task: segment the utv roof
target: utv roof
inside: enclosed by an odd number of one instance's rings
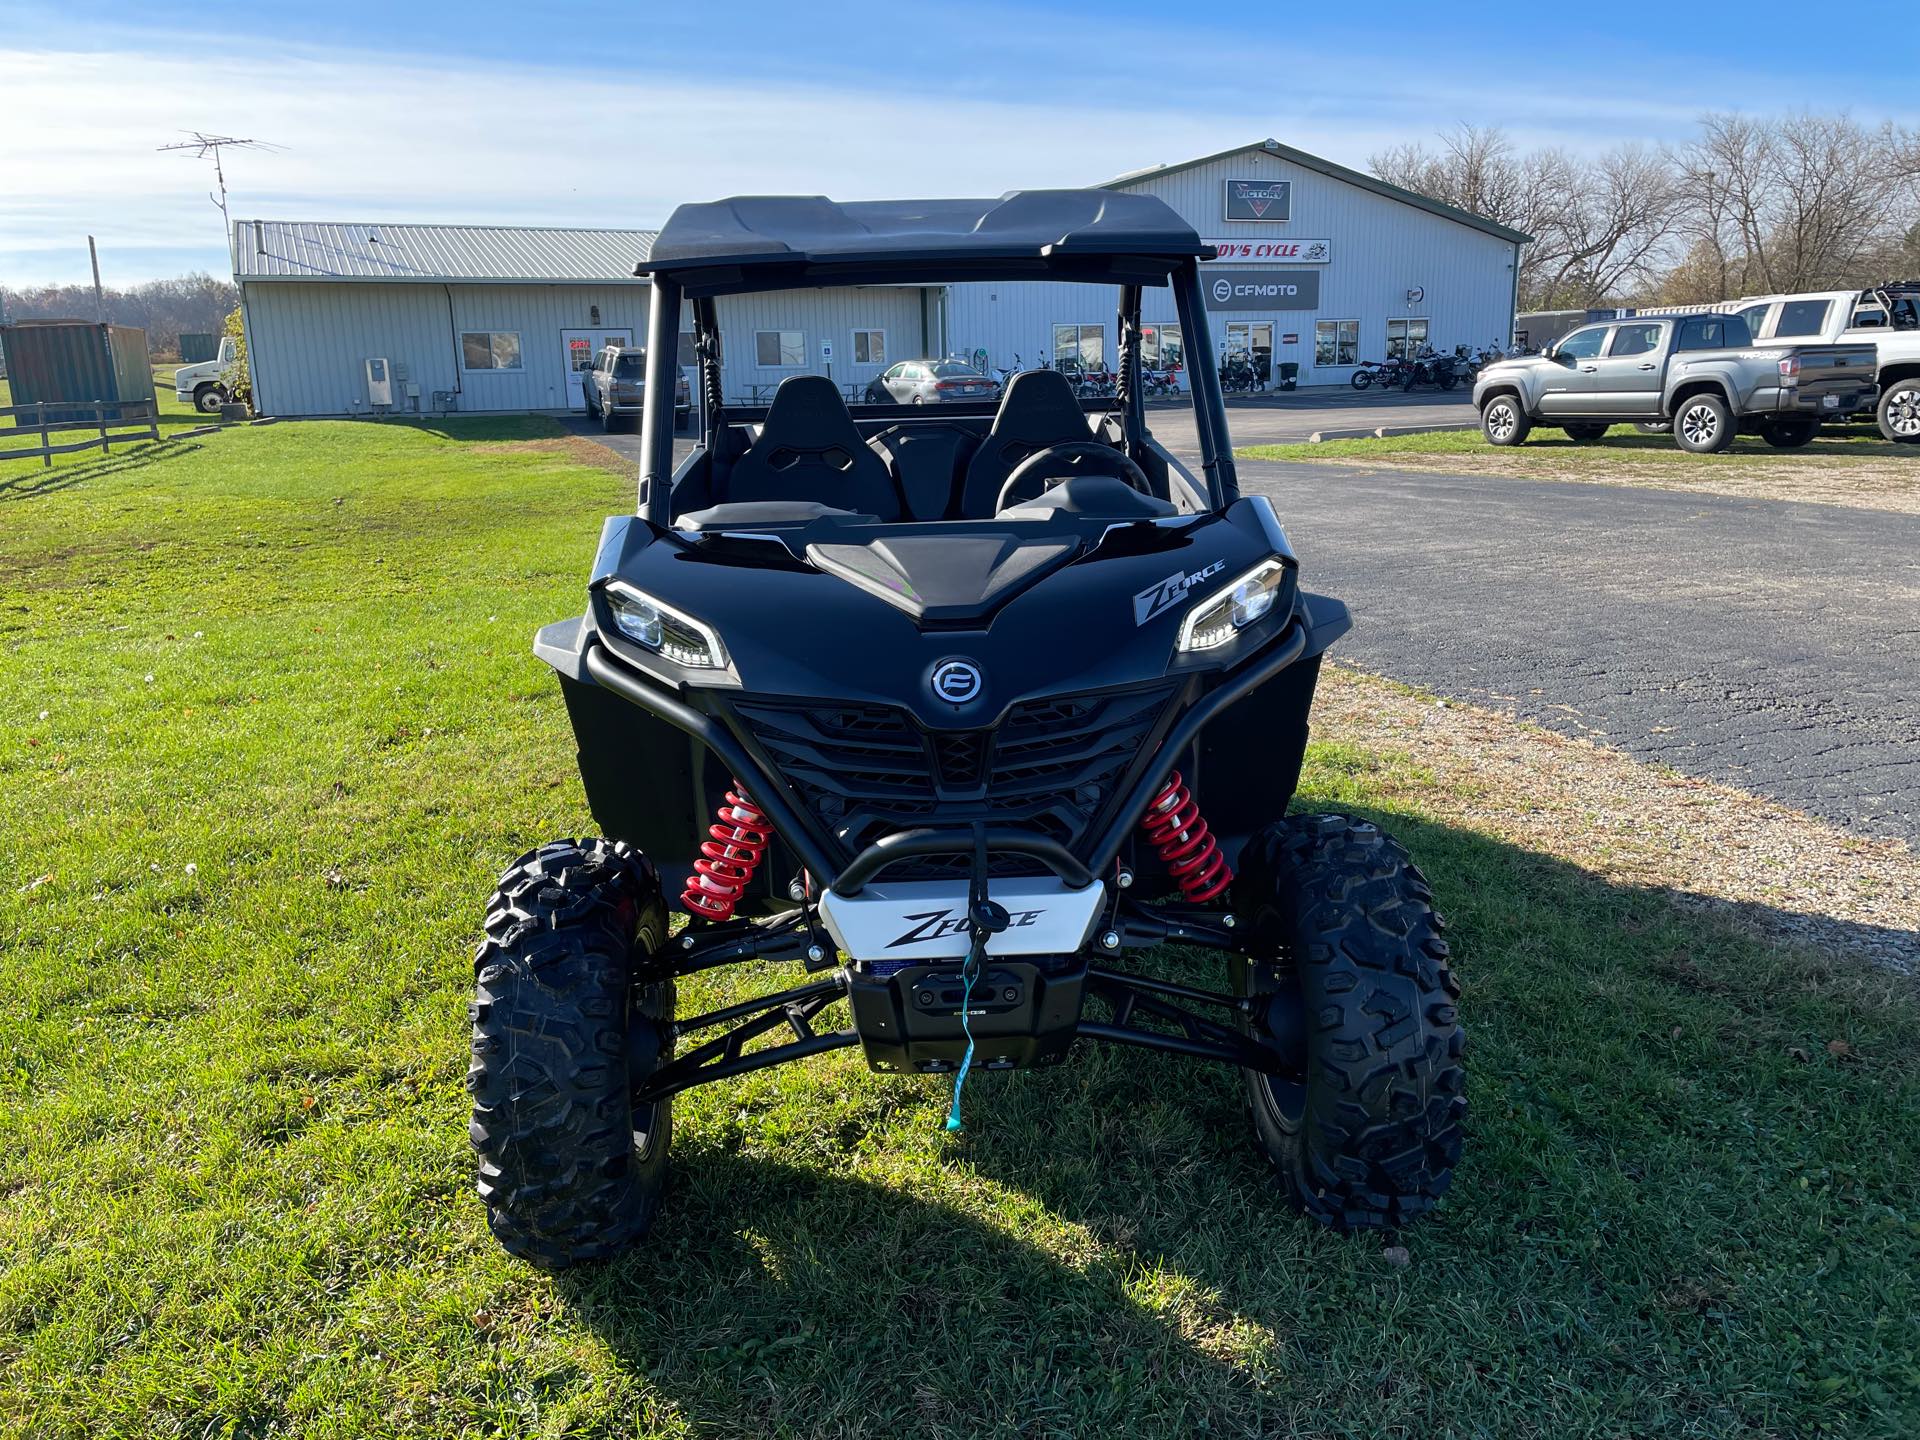
[[[838,203],[822,196],[748,196],[680,206],[672,213],[635,275],[723,270],[855,283],[867,272],[905,280],[907,271],[1050,273],[1055,278],[1152,280],[1186,259],[1214,254],[1187,223],[1158,197],[1095,189],[1015,191],[997,199],[926,199]],[[749,288],[761,288],[763,279],[740,274]]]

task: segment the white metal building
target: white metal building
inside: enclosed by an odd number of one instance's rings
[[[242,291],[257,409],[284,417],[400,413],[563,411],[583,408],[578,378],[601,345],[645,340],[648,286],[632,274],[654,231],[241,221],[233,229],[235,279]],[[1512,326],[1520,233],[1269,140],[1188,162],[1131,173],[1106,186],[1159,195],[1223,252],[1210,266],[1209,319],[1215,345],[1245,352],[1264,374],[1297,363],[1302,384],[1344,383],[1356,362],[1379,359],[1404,346],[1506,343]],[[982,354],[990,367],[1063,359],[1117,365],[1112,296],[1099,286],[965,284],[802,291],[728,298],[720,304],[728,398],[761,400],[788,374],[825,373],[856,394],[887,363],[929,355]],[[1185,359],[1169,293],[1146,291],[1149,364]]]

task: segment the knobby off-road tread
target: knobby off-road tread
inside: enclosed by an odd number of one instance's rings
[[[605,1257],[644,1233],[656,1210],[664,1180],[671,1121],[666,1103],[656,1106],[646,1158],[634,1152],[628,1050],[628,997],[633,955],[654,951],[664,942],[666,918],[657,875],[645,858],[622,843],[584,840],[553,842],[523,857],[506,871],[486,910],[485,935],[475,956],[476,994],[471,1006],[472,1055],[467,1084],[473,1103],[470,1138],[479,1156],[478,1186],[494,1235],[509,1252],[550,1269]],[[647,990],[647,1013],[671,1020],[671,989],[664,985]]]
[[[1459,993],[1429,886],[1401,844],[1374,825],[1339,815],[1290,816],[1250,840],[1235,889],[1235,906],[1261,953],[1298,966],[1307,1039],[1307,1099],[1300,1131],[1292,1136],[1263,1113],[1258,1090],[1265,1078],[1246,1072],[1258,1139],[1277,1166],[1294,1201],[1310,1216],[1339,1229],[1395,1227],[1428,1213],[1447,1188],[1460,1153],[1465,1109],[1462,1031],[1456,1009]]]

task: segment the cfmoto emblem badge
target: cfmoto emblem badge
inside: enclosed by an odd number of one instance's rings
[[[931,689],[937,698],[952,704],[964,704],[977,696],[982,688],[983,678],[979,669],[972,662],[952,658],[935,666],[930,678]]]
[[[1212,287],[1213,296],[1216,302],[1223,303],[1230,301],[1233,293],[1231,281],[1224,277],[1215,280]]]

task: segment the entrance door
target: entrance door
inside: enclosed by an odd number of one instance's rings
[[[570,409],[584,411],[585,403],[582,387],[582,376],[591,369],[598,350],[610,345],[632,347],[632,333],[630,329],[598,329],[594,330],[562,330],[563,365],[567,389],[567,402]]]
[[[1271,384],[1274,343],[1274,326],[1272,322],[1231,322],[1226,326],[1228,354],[1239,353],[1246,355],[1252,367],[1260,388],[1266,388]]]

